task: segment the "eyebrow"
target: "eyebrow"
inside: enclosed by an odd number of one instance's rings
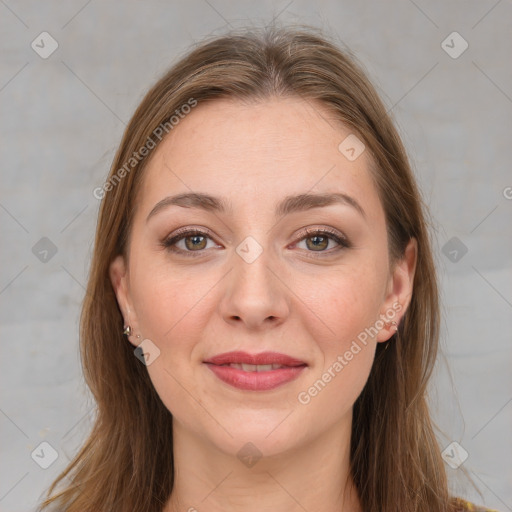
[[[304,211],[315,208],[329,206],[335,204],[341,204],[350,206],[353,208],[366,219],[366,215],[364,210],[360,204],[352,197],[344,193],[306,193],[286,197],[278,203],[275,212],[277,217],[288,215],[292,213]],[[216,197],[203,193],[184,193],[179,195],[169,196],[164,198],[155,205],[147,217],[146,222],[152,217],[164,209],[172,205],[187,208],[196,208],[208,211],[222,213],[232,213],[232,208],[230,203],[222,198]]]

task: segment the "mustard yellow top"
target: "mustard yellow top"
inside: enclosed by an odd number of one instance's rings
[[[461,506],[460,511],[469,512],[498,512],[498,511],[494,509],[490,509],[480,506],[478,506],[468,501],[464,500],[460,498],[456,498],[456,504]]]

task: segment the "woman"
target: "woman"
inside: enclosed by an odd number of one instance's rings
[[[438,289],[421,199],[401,141],[374,89],[354,60],[312,29],[272,28],[231,34],[201,43],[182,59],[148,92],[128,125],[107,180],[94,194],[102,199],[93,258],[81,324],[81,349],[85,376],[98,404],[94,429],[76,457],[54,483],[42,508],[56,506],[65,511],[311,511],[443,512],[478,509],[468,502],[449,496],[444,466],[427,407],[426,388],[436,357],[439,327]]]

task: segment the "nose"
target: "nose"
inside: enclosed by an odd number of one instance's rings
[[[279,276],[279,270],[275,261],[271,261],[268,251],[264,251],[252,262],[247,261],[237,253],[233,253],[233,266],[226,279],[225,288],[220,306],[222,315],[225,321],[236,326],[243,324],[247,329],[256,330],[262,330],[282,324],[290,313],[289,290],[283,282],[283,277]]]

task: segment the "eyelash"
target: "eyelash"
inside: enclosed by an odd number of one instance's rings
[[[162,241],[161,245],[169,251],[183,255],[187,257],[196,257],[200,256],[204,253],[205,249],[194,251],[186,251],[173,247],[176,243],[189,236],[198,235],[213,239],[212,233],[208,230],[202,230],[186,228],[180,231],[173,236]],[[308,238],[315,236],[325,236],[339,244],[339,247],[334,249],[335,253],[342,249],[347,249],[352,247],[350,241],[343,235],[341,235],[336,231],[328,229],[313,229],[309,228],[304,230],[300,238],[294,245]],[[318,255],[314,253],[317,251],[306,251],[312,253],[309,257],[318,258],[324,257],[325,254],[330,255],[333,253],[333,249],[326,251],[318,251]]]

